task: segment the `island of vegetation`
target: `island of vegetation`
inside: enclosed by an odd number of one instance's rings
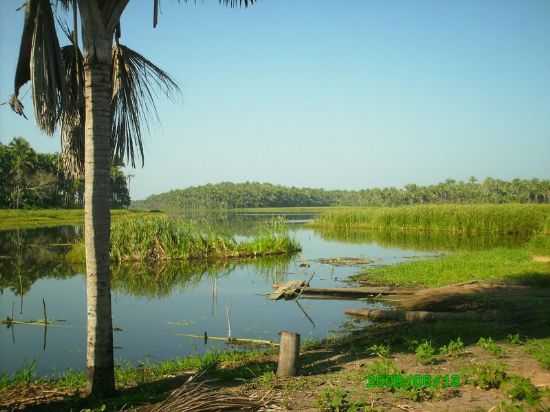
[[[131,207],[139,209],[157,209],[167,211],[179,211],[193,209],[207,209],[224,208],[229,209],[299,207],[358,206],[391,206],[425,204],[514,203],[550,203],[550,181],[537,179],[514,179],[510,181],[488,178],[480,182],[473,176],[466,182],[449,179],[441,183],[425,186],[410,184],[400,188],[393,187],[358,190],[329,190],[314,188],[301,188],[253,182],[237,183],[226,182],[186,188],[149,196],[146,200],[133,201]]]
[[[289,234],[285,220],[281,218],[275,218],[260,227],[257,235],[248,240],[238,242],[232,237],[209,230],[202,229],[186,220],[164,216],[154,216],[138,219],[120,219],[111,226],[111,243],[110,252],[111,260],[118,262],[145,262],[149,263],[170,260],[183,260],[187,261],[200,260],[241,259],[279,255],[291,255],[300,251],[301,247]],[[84,262],[85,258],[84,242],[82,241],[73,246],[67,257],[71,261]]]

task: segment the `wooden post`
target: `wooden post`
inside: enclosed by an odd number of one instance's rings
[[[277,376],[283,377],[296,376],[299,366],[300,335],[296,333],[287,331],[280,332],[280,336],[281,334],[279,353]]]

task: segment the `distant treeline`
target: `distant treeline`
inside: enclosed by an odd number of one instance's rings
[[[489,178],[479,181],[472,177],[466,182],[449,179],[441,183],[425,186],[410,184],[402,188],[377,188],[353,191],[349,190],[331,190],[290,187],[257,182],[235,183],[225,182],[181,189],[151,196],[144,200],[134,202],[133,207],[141,208],[171,210],[214,208],[299,207],[318,206],[393,206],[419,204],[474,203],[550,203],[550,180],[530,179],[532,180],[518,179],[507,181]]]
[[[60,156],[56,153],[37,153],[23,137],[16,137],[7,145],[0,143],[0,208],[83,208],[84,188],[83,179],[75,179],[62,172],[60,165]],[[111,172],[112,208],[121,208],[129,206],[130,199],[125,176],[119,167],[114,166]]]

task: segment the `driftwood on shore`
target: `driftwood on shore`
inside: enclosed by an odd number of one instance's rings
[[[414,293],[414,289],[402,288],[397,289],[390,287],[369,287],[347,288],[315,288],[309,287],[309,282],[299,281],[291,281],[281,284],[274,284],[273,287],[275,290],[269,294],[269,299],[274,300],[284,299],[289,300],[299,297],[312,299],[319,298],[346,299],[369,298],[388,295],[410,295]]]
[[[279,344],[271,341],[263,339],[241,338],[225,337],[209,336],[205,334],[203,335],[177,333],[176,335],[179,336],[189,337],[206,341],[211,340],[222,341],[227,344],[236,345],[247,345],[270,346],[279,346]]]
[[[361,317],[375,321],[424,321],[447,320],[480,320],[487,321],[496,319],[497,315],[496,311],[492,311],[478,312],[474,311],[454,312],[441,312],[419,311],[393,310],[367,309],[349,309],[344,312],[349,315]]]

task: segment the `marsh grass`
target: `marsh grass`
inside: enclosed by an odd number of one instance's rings
[[[353,208],[332,210],[322,213],[311,225],[319,227],[329,227],[350,230],[361,229],[394,230],[405,230],[431,232],[443,231],[452,233],[475,234],[489,233],[498,234],[528,234],[543,233],[550,234],[550,205],[513,204],[493,205],[488,204],[470,205],[449,205],[422,205],[395,207],[377,207]]]
[[[83,209],[0,209],[0,230],[8,230],[25,229],[66,225],[74,225],[83,224],[84,214]],[[123,210],[118,209],[110,211],[114,222],[122,218],[140,218],[150,216],[160,215],[162,213],[156,212]]]
[[[510,249],[504,248],[496,248],[491,250],[479,251],[463,251],[437,258],[421,260],[369,269],[355,276],[354,279],[365,279],[372,283],[402,286],[416,286],[437,287],[474,280],[485,281],[494,281],[507,280],[548,287],[550,283],[550,266],[546,263],[533,262],[529,251],[525,248]]]
[[[115,368],[115,380],[118,388],[131,387],[140,384],[157,381],[164,378],[173,376],[188,372],[193,373],[205,370],[209,377],[227,381],[233,381],[242,378],[254,378],[274,369],[275,365],[270,359],[273,353],[267,349],[266,351],[240,351],[208,352],[202,355],[196,355],[155,362],[147,360],[134,364],[127,362],[120,363]],[[0,375],[0,390],[27,385],[48,385],[60,389],[79,390],[85,388],[87,381],[85,371],[67,370],[61,374],[41,377],[36,375],[36,362],[30,362],[11,375],[5,374]]]
[[[140,219],[121,219],[113,224],[111,230],[111,242],[110,255],[112,260],[116,262],[145,262],[175,260],[208,260],[241,258],[251,258],[263,256],[286,255],[295,253],[301,250],[300,245],[289,235],[285,220],[281,218],[276,218],[264,224],[259,230],[259,234],[250,239],[238,242],[233,237],[218,233],[208,227],[203,228],[182,219],[171,218],[164,216],[157,216]],[[74,262],[82,261],[84,257],[84,248],[82,242],[78,242],[67,255],[67,259]]]

